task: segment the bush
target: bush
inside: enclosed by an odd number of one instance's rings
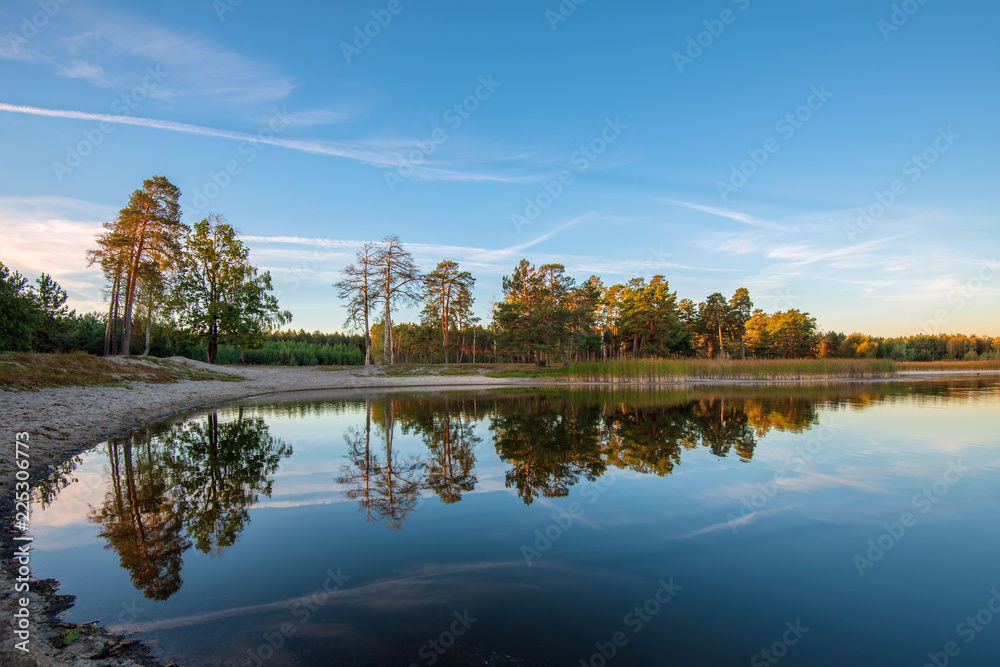
[[[34,304],[32,297],[33,292],[26,279],[17,272],[11,273],[7,267],[0,263],[0,351],[29,351],[31,344],[33,331],[40,314]]]

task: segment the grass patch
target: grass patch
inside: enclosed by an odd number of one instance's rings
[[[986,360],[984,361],[949,361],[927,362],[902,362],[898,364],[899,370],[912,371],[933,371],[964,370],[968,371],[975,370],[1000,370],[1000,360]]]
[[[439,376],[472,376],[479,375],[479,369],[474,367],[446,367],[440,369],[438,373]]]
[[[327,365],[325,366],[316,366],[317,369],[325,371],[333,372],[346,371],[357,370],[365,368],[363,365],[351,365],[331,366]]]
[[[378,365],[378,371],[382,374],[391,377],[403,377],[429,375],[435,375],[430,370],[430,366],[415,364],[392,364],[390,365]]]
[[[511,365],[501,364],[456,364],[403,364],[381,365],[377,367],[383,375],[393,377],[444,376],[475,376],[485,374],[493,378],[492,371],[507,368]],[[517,364],[529,368],[534,368],[530,364]]]
[[[124,386],[129,382],[168,383],[183,380],[207,380],[240,381],[242,377],[234,375],[191,368],[173,361],[163,359],[131,357],[115,359],[99,357],[82,352],[65,354],[0,353],[0,390],[35,390],[46,387],[75,386]]]
[[[487,377],[494,378],[558,378],[565,377],[565,373],[563,368],[554,366],[546,367],[541,367],[531,364],[498,364],[485,373]]]

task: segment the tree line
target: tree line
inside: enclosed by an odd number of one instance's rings
[[[699,302],[679,298],[664,276],[640,277],[606,287],[597,275],[579,283],[559,263],[536,266],[523,258],[509,276],[503,276],[501,302],[492,304],[491,322],[483,327],[472,313],[474,277],[450,260],[441,261],[430,274],[422,274],[397,237],[387,237],[380,243],[366,243],[335,286],[348,308],[347,326],[363,332],[367,364],[372,352],[388,364],[398,359],[409,362],[499,360],[546,363],[633,358],[674,358],[685,357],[758,359],[835,357],[840,358],[891,358],[896,360],[991,359],[1000,357],[1000,338],[954,335],[877,338],[858,333],[818,332],[814,316],[795,308],[769,313],[754,306],[749,290],[741,286],[728,298],[718,291]],[[392,324],[391,313],[403,303],[423,305],[419,322]]]
[[[290,311],[280,309],[269,274],[249,262],[249,250],[222,216],[213,213],[190,227],[181,221],[180,190],[162,175],[145,180],[113,220],[106,222],[86,258],[89,265],[99,266],[105,277],[106,312],[80,315],[67,311],[65,290],[44,272],[33,285],[0,263],[0,350],[59,352],[78,350],[104,355],[145,354],[204,358],[211,363],[326,364],[417,362],[520,361],[543,365],[559,362],[636,358],[889,358],[902,361],[994,359],[1000,357],[1000,338],[954,334],[880,338],[858,333],[817,332],[815,317],[796,308],[770,313],[754,306],[749,290],[740,286],[729,298],[717,291],[699,302],[677,296],[664,276],[638,277],[608,286],[596,275],[578,283],[561,264],[533,265],[524,258],[502,282],[501,301],[491,303],[489,323],[482,323],[473,312],[475,277],[452,260],[442,260],[429,273],[423,273],[396,235],[363,244],[334,287],[347,310],[345,327],[361,335],[279,331],[292,320]],[[394,323],[393,314],[408,304],[421,306],[419,321]]]

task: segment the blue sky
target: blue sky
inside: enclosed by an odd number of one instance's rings
[[[995,35],[1000,5],[980,0],[810,3],[719,0],[679,3],[619,2],[366,0],[348,3],[263,3],[232,0],[156,3],[7,0],[0,9],[0,260],[33,277],[46,270],[68,288],[74,308],[101,309],[101,276],[82,257],[102,221],[110,219],[146,177],[164,174],[180,188],[186,223],[219,211],[247,237],[255,263],[270,270],[295,328],[340,330],[344,314],[330,286],[361,242],[396,233],[428,271],[441,259],[454,259],[477,276],[477,310],[487,320],[490,300],[519,259],[562,263],[579,282],[596,273],[608,284],[663,273],[682,299],[748,287],[756,305],[770,311],[794,307],[816,315],[820,328],[894,335],[941,330],[1000,335],[996,157],[1000,152],[1000,44]]]

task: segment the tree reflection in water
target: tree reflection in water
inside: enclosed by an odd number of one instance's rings
[[[110,487],[101,506],[90,510],[90,520],[102,526],[100,534],[118,554],[135,587],[150,599],[164,600],[181,588],[182,555],[191,547],[216,556],[232,545],[249,522],[249,508],[272,491],[272,476],[292,448],[270,434],[263,415],[282,414],[304,417],[329,411],[364,410],[364,422],[345,431],[346,461],[337,479],[349,499],[357,502],[365,519],[398,531],[424,495],[434,494],[446,505],[457,503],[477,486],[475,448],[482,443],[483,422],[491,434],[495,455],[509,466],[504,482],[529,506],[539,497],[562,498],[580,481],[595,481],[612,468],[659,476],[670,475],[681,463],[683,451],[704,448],[719,457],[734,455],[747,462],[753,459],[759,439],[774,429],[801,433],[819,423],[819,407],[863,409],[879,401],[921,393],[916,388],[883,384],[860,389],[812,387],[786,391],[731,390],[623,392],[583,390],[528,390],[435,396],[393,394],[354,401],[276,404],[257,408],[253,418],[240,411],[222,419],[216,411],[193,421],[146,428],[109,441]],[[66,465],[37,494],[43,503],[50,502],[71,480],[74,465]],[[397,433],[419,437],[426,449],[421,456],[404,456],[394,441]],[[938,398],[930,390],[925,401]]]
[[[397,530],[401,528],[406,515],[417,506],[424,486],[424,461],[414,457],[403,458],[392,448],[395,431],[395,403],[391,401],[373,401],[367,398],[364,404],[365,414],[365,425],[363,433],[359,428],[350,428],[344,436],[348,446],[348,465],[342,467],[338,482],[352,486],[347,492],[348,497],[359,501],[360,508],[368,521],[383,520],[390,529]],[[380,435],[383,457],[373,451],[371,443],[373,420]]]
[[[801,431],[818,422],[817,403],[808,401],[779,402],[715,396],[696,399],[682,394],[683,400],[664,400],[640,394],[623,397],[602,392],[534,391],[462,397],[422,397],[396,396],[365,400],[365,426],[350,427],[346,434],[348,464],[342,467],[337,481],[348,486],[346,497],[357,501],[366,521],[384,521],[391,529],[399,529],[408,513],[417,506],[421,492],[431,491],[446,504],[453,504],[475,488],[475,447],[483,441],[475,429],[483,421],[488,422],[497,456],[511,466],[505,481],[528,506],[538,497],[554,498],[567,496],[571,487],[583,480],[595,481],[611,467],[660,476],[669,475],[680,462],[682,450],[706,447],[719,458],[734,453],[746,462],[753,458],[758,439],[772,429]],[[402,434],[418,436],[427,448],[423,459],[396,460],[391,444],[395,425]],[[373,421],[377,434],[373,444]]]
[[[100,534],[118,554],[123,568],[129,572],[133,585],[149,599],[165,600],[182,587],[180,574],[183,553],[193,545],[200,551],[216,555],[234,543],[249,520],[248,510],[263,495],[270,496],[273,482],[272,476],[282,459],[292,454],[291,447],[271,435],[262,417],[246,418],[241,408],[234,420],[221,422],[216,411],[199,420],[152,427],[110,440],[107,445],[110,467],[110,488],[101,507],[91,508],[89,520],[102,526]]]

